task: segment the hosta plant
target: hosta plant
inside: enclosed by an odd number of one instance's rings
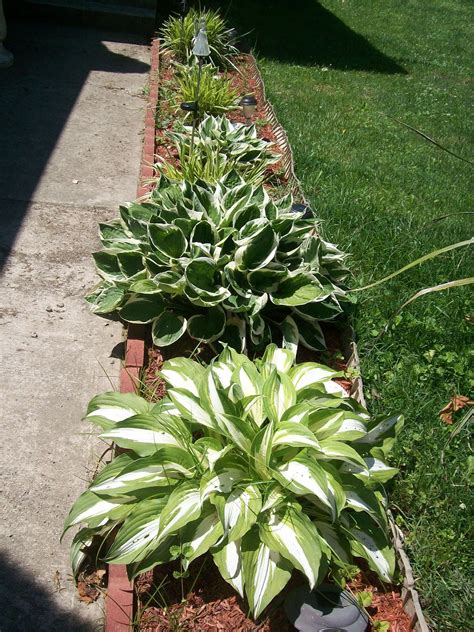
[[[149,203],[121,207],[121,218],[111,223],[100,225],[100,234],[104,249],[94,254],[97,270],[103,281],[87,298],[95,313],[107,313],[117,310],[124,321],[135,323],[151,323],[153,340],[158,347],[172,344],[186,332],[197,341],[229,343],[239,351],[263,346],[271,341],[282,340],[285,347],[295,349],[299,342],[310,349],[323,350],[325,343],[319,321],[332,319],[341,313],[346,294],[341,285],[347,274],[343,255],[334,245],[324,241],[318,233],[315,219],[303,219],[303,212],[293,212],[290,196],[276,202],[271,200],[262,186],[254,187],[242,181],[229,185],[239,178],[232,172],[216,185],[183,182],[172,186],[164,177],[160,180]]]
[[[233,44],[233,31],[228,28],[224,20],[216,10],[200,11],[191,9],[184,17],[178,16],[171,16],[164,24],[161,30],[164,50],[170,50],[177,60],[183,63],[187,63],[193,58],[192,51],[196,30],[200,24],[205,23],[207,36],[211,53],[210,60],[217,66],[226,68],[232,64],[230,59],[239,52]]]
[[[202,67],[201,77],[199,81],[198,110],[198,114],[201,118],[206,114],[210,114],[217,115],[236,108],[237,106],[239,94],[233,87],[231,81],[224,74],[219,74],[212,65],[207,64]],[[176,65],[177,98],[176,107],[178,111],[182,102],[195,102],[197,97],[196,88],[198,81],[198,77],[199,69],[197,64],[189,65]]]
[[[382,485],[397,472],[384,461],[403,419],[397,416],[381,420],[373,419],[332,380],[338,373],[323,365],[311,363],[293,365],[294,356],[289,350],[270,345],[261,360],[253,362],[227,347],[207,368],[187,358],[176,358],[165,363],[161,374],[169,386],[165,399],[154,405],[133,394],[109,393],[95,397],[89,404],[86,418],[101,428],[101,436],[128,450],[104,467],[73,506],[64,526],[83,525],[73,541],[72,558],[75,573],[79,570],[88,547],[95,536],[102,536],[101,557],[111,564],[127,564],[130,577],[172,560],[180,559],[183,572],[198,557],[209,551],[223,578],[245,597],[255,618],[285,586],[295,568],[305,576],[312,588],[322,581],[330,569],[337,571],[352,562],[352,556],[364,558],[383,580],[390,581],[395,569],[394,553],[389,543]]]
[[[198,126],[195,132],[193,147],[191,152],[192,126],[186,126],[182,132],[170,132],[168,135],[176,146],[179,158],[179,166],[175,166],[165,161],[160,162],[159,170],[173,181],[186,180],[193,183],[200,179],[210,183],[215,183],[233,170],[241,176],[247,183],[255,185],[261,184],[268,175],[267,169],[279,160],[280,156],[272,150],[273,144],[258,137],[255,125],[248,126],[240,123],[231,123],[227,118],[208,116]]]

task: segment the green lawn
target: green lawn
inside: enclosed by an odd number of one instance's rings
[[[219,2],[231,21],[242,29],[255,29],[247,38],[255,42],[269,96],[294,148],[297,172],[306,194],[322,220],[325,235],[350,253],[354,287],[363,285],[438,247],[470,238],[474,221],[470,199],[474,167],[441,151],[386,116],[393,116],[419,129],[462,156],[474,160],[472,129],[472,53],[474,6],[469,0],[386,0],[377,3],[372,0],[275,0]],[[390,496],[407,538],[406,545],[412,561],[426,612],[439,630],[473,630],[471,601],[473,560],[469,540],[472,462],[467,425],[456,435],[440,420],[438,412],[454,394],[472,394],[472,288],[467,287],[424,297],[404,310],[384,337],[377,336],[400,305],[420,288],[474,274],[472,248],[452,252],[360,297],[355,322],[368,403],[372,411],[404,411],[407,422],[395,456],[402,471]]]

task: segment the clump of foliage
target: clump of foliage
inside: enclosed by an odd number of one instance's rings
[[[171,132],[167,135],[173,140],[178,151],[179,167],[163,161],[159,167],[168,179],[176,181],[186,180],[193,183],[200,179],[210,183],[215,183],[232,171],[237,172],[248,184],[259,185],[266,179],[269,166],[279,161],[279,155],[272,151],[273,144],[258,137],[255,125],[248,126],[240,123],[232,123],[225,118],[208,116],[198,125],[194,135],[194,144],[191,152],[192,127],[186,125],[183,132]]]
[[[233,44],[233,31],[229,29],[218,11],[213,10],[201,11],[191,9],[184,17],[173,15],[165,22],[161,30],[163,41],[163,48],[172,52],[174,56],[179,62],[188,63],[193,58],[192,51],[197,29],[201,24],[205,23],[208,41],[211,52],[210,59],[215,66],[225,68],[231,66],[231,58],[239,52]]]
[[[265,346],[270,340],[283,339],[284,346],[295,350],[300,342],[309,349],[322,350],[325,344],[319,321],[332,319],[342,312],[342,303],[347,300],[342,284],[348,273],[344,265],[344,256],[337,248],[320,237],[315,218],[303,219],[303,213],[292,210],[291,195],[274,202],[262,186],[254,187],[231,173],[216,185],[184,182],[171,186],[167,179],[161,178],[152,194],[150,203],[120,207],[120,219],[99,226],[104,249],[94,254],[97,270],[103,281],[87,298],[95,313],[108,313],[117,310],[124,321],[135,323],[151,323],[154,344],[162,347],[174,343],[187,331],[192,338],[206,342],[227,342],[239,351]]]
[[[352,562],[352,556],[362,557],[386,582],[392,579],[395,568],[394,553],[390,546],[381,485],[398,472],[384,461],[404,420],[399,415],[382,420],[370,419],[368,413],[331,380],[339,374],[325,366],[313,363],[294,365],[294,353],[271,344],[261,360],[252,361],[227,347],[207,368],[187,358],[175,358],[165,363],[161,374],[169,386],[166,398],[154,405],[133,394],[108,393],[95,397],[89,404],[86,418],[101,428],[103,437],[128,450],[106,465],[72,507],[64,527],[86,524],[74,538],[72,553],[74,572],[79,570],[87,548],[96,534],[105,539],[101,555],[110,564],[126,564],[131,577],[171,560],[180,559],[183,572],[198,557],[210,551],[223,578],[245,597],[255,618],[286,585],[294,568],[303,572],[312,588],[322,581],[331,567],[336,572]]]
[[[238,93],[233,87],[230,79],[223,75],[218,73],[213,65],[207,64],[202,66],[201,77],[199,81],[199,96],[198,103],[199,109],[197,114],[202,117],[206,114],[218,115],[237,107]],[[176,73],[178,108],[182,102],[194,102],[196,99],[196,93],[198,82],[199,67],[197,64],[185,65],[176,64]]]

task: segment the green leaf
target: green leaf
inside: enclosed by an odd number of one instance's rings
[[[265,515],[266,522],[260,523],[260,538],[270,549],[276,551],[289,561],[307,577],[311,590],[316,585],[322,556],[321,541],[316,529],[309,518],[294,505],[289,503],[283,510],[271,511]]]
[[[294,362],[295,358],[295,354],[290,350],[283,348],[279,348],[274,344],[267,345],[267,347],[263,356],[262,361],[266,364],[271,365],[282,373],[288,373]]]
[[[160,347],[168,346],[180,339],[186,330],[187,323],[185,318],[170,311],[164,311],[157,319],[153,321],[152,330],[152,338],[155,345]]]
[[[201,406],[199,399],[188,391],[180,388],[175,388],[168,391],[168,395],[186,421],[190,421],[188,422],[199,424],[208,428],[216,430],[218,429],[217,423],[213,417]]]
[[[323,295],[327,295],[327,293],[321,286],[315,277],[309,273],[297,272],[290,275],[280,283],[277,291],[270,296],[271,300],[275,305],[294,306],[304,305]]]
[[[320,450],[320,444],[317,440],[312,432],[306,427],[300,423],[290,422],[280,422],[277,426],[273,439],[273,446],[295,447],[308,448],[312,448],[316,450]]]
[[[281,325],[282,337],[283,335],[282,343],[284,348],[292,352],[295,357],[297,353],[298,348],[299,336],[299,331],[295,321],[291,316],[287,316],[284,320]]]
[[[162,541],[167,536],[177,531],[184,526],[200,517],[202,507],[201,496],[199,488],[199,483],[195,481],[183,481],[172,491],[164,508],[161,514],[160,525],[160,531],[158,537],[158,543]]]
[[[89,421],[104,429],[113,427],[116,423],[132,417],[137,414],[148,413],[151,409],[151,405],[143,398],[133,393],[108,392],[103,394],[96,396],[89,402],[85,418]]]
[[[298,327],[300,341],[308,348],[317,351],[324,351],[326,348],[325,338],[320,325],[316,320],[310,321],[306,321],[295,317],[295,321]]]
[[[87,490],[76,500],[67,517],[65,522],[63,535],[71,527],[80,523],[85,523],[94,526],[106,518],[110,520],[123,518],[133,509],[134,505],[131,498],[111,498],[105,499]]]
[[[148,226],[148,234],[151,243],[156,250],[167,258],[177,259],[183,255],[186,249],[187,243],[182,230],[177,226],[170,224],[158,224],[150,223]]]
[[[131,514],[127,518],[115,537],[113,544],[109,550],[105,559],[108,563],[117,564],[130,564],[141,560],[156,544],[156,538],[160,530],[160,526],[161,518],[160,514],[166,504],[166,498],[142,500]]]
[[[160,372],[160,376],[164,378],[168,385],[174,388],[183,389],[188,391],[193,395],[198,396],[198,390],[200,381],[204,376],[205,370],[203,366],[196,362],[190,359],[182,357],[177,357],[165,361]]]
[[[253,236],[249,238],[246,244],[239,247],[235,254],[235,260],[239,269],[255,270],[265,267],[274,257],[277,249],[278,241],[277,237],[270,224],[268,223]]]
[[[297,392],[304,390],[306,388],[312,388],[316,386],[321,386],[321,391],[323,388],[321,383],[336,377],[344,376],[342,372],[335,371],[324,365],[310,362],[305,362],[295,366],[290,370],[289,375]]]
[[[315,456],[319,459],[333,460],[340,460],[361,468],[364,470],[368,470],[364,460],[354,448],[343,442],[327,439],[320,442],[320,447],[318,452]]]
[[[329,508],[334,520],[338,514],[336,503],[334,496],[329,489],[327,473],[314,459],[301,455],[283,464],[278,467],[278,475],[275,473],[282,486],[298,496],[305,495],[314,495],[324,504]]]
[[[199,519],[191,523],[184,527],[180,535],[182,548],[184,557],[183,562],[183,569],[186,570],[192,561],[209,550],[223,535],[223,527],[218,515],[214,507],[211,505],[204,510]]]
[[[213,293],[216,291],[216,274],[217,268],[213,259],[202,257],[198,257],[190,262],[186,268],[185,272],[185,276],[188,284],[199,294],[201,291]]]
[[[163,312],[165,305],[163,298],[159,295],[153,294],[155,295],[132,295],[120,311],[120,315],[123,320],[133,323],[149,323]]]
[[[164,424],[156,416],[142,414],[134,416],[116,424],[101,434],[99,437],[112,440],[121,447],[130,449],[141,456],[146,456],[152,454],[164,446],[173,446],[182,447],[182,430],[173,432],[174,428],[169,424]]]
[[[215,563],[218,568],[223,579],[227,582],[243,597],[244,595],[244,582],[242,568],[242,559],[241,542],[238,540],[222,545],[213,552],[213,558]]]
[[[249,283],[253,290],[262,293],[271,293],[277,290],[280,282],[287,277],[288,273],[287,268],[282,264],[274,262],[270,262],[266,266],[250,272],[247,277]]]
[[[224,531],[228,541],[239,540],[256,522],[262,506],[262,500],[261,495],[256,485],[251,484],[241,488],[239,487],[235,488],[226,499],[223,511],[223,521]]]
[[[202,502],[208,499],[212,494],[217,493],[227,494],[231,492],[234,487],[248,475],[243,464],[229,455],[226,455],[217,461],[213,472],[205,472],[201,479],[200,487]]]
[[[94,480],[90,488],[91,491],[99,495],[121,495],[142,489],[172,485],[178,480],[193,477],[195,472],[195,462],[186,450],[176,447],[167,447],[159,449],[150,456],[137,459],[127,464],[118,473],[109,472],[109,476]]]
[[[224,332],[226,324],[226,315],[224,311],[221,307],[215,307],[207,310],[206,314],[197,314],[188,319],[188,332],[191,337],[200,341],[211,342],[219,338]]]
[[[350,541],[352,554],[367,560],[371,568],[378,573],[380,577],[386,581],[392,582],[395,570],[395,556],[393,548],[390,546],[383,532],[365,513],[355,513],[350,517],[354,523],[350,528]]]
[[[296,403],[296,391],[289,377],[285,374],[274,369],[263,385],[262,394],[263,392],[265,410],[270,420],[277,422],[281,419],[285,411]]]
[[[365,467],[360,467],[359,463],[345,463],[341,469],[341,472],[346,473],[352,473],[358,478],[362,480],[367,480],[372,484],[385,483],[398,473],[398,469],[386,465],[382,460],[372,457],[365,457],[364,462]]]
[[[125,289],[114,286],[106,287],[98,294],[93,297],[90,303],[91,311],[97,314],[103,314],[112,312],[120,306],[125,296]]]
[[[111,252],[101,251],[92,254],[97,268],[98,274],[107,281],[123,281],[124,277],[119,265],[119,262],[116,254]]]
[[[241,419],[240,417],[233,415],[218,413],[216,411],[215,416],[217,424],[217,430],[245,452],[248,452],[255,435],[255,430],[248,420]]]
[[[250,454],[253,460],[252,465],[263,479],[264,480],[268,480],[272,478],[272,473],[269,467],[271,458],[274,432],[274,423],[269,423],[257,433],[252,442],[250,450]]]
[[[257,618],[277,594],[279,594],[288,582],[291,576],[292,567],[290,563],[277,552],[271,549],[259,539],[258,531],[254,529],[243,537],[241,546],[245,589],[247,599],[254,618]]]

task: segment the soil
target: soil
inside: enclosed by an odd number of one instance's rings
[[[248,616],[248,607],[232,587],[223,580],[211,559],[207,556],[203,562],[195,561],[189,577],[182,580],[173,578],[173,573],[179,570],[179,566],[175,563],[159,567],[139,577],[135,585],[139,609],[140,632],[217,632],[221,630],[228,632],[290,632],[295,629],[289,622],[284,611],[283,601],[289,590],[305,583],[304,578],[296,571],[286,588],[270,605],[256,622]],[[372,604],[366,608],[373,621],[387,621],[390,625],[390,632],[410,632],[410,619],[403,609],[403,604],[398,587],[380,584],[375,574],[365,570],[347,584],[347,589],[355,594],[363,591],[372,593]],[[368,632],[375,630],[372,621]]]

